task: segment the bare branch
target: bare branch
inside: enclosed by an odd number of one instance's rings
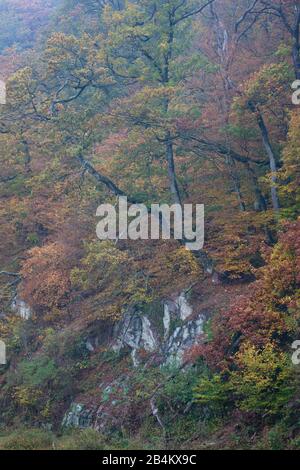
[[[5,275],[7,276],[20,278],[20,274],[18,273],[9,272],[5,271],[0,271],[0,275]]]
[[[199,8],[185,13],[180,17],[176,19],[176,17],[174,20],[172,24],[175,25],[184,20],[188,18],[196,15],[200,13],[210,5],[216,1],[214,0],[210,0],[207,2]]]
[[[122,196],[127,196],[128,201],[135,205],[138,201],[135,201],[116,185],[111,179],[97,171],[92,164],[81,155],[77,157],[83,169],[96,179],[97,181],[107,187],[107,189],[115,195],[119,197]]]

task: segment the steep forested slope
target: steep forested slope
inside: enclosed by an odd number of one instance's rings
[[[35,46],[37,43],[38,35],[44,31],[51,17],[59,3],[59,0],[51,0],[44,2],[37,0],[33,1],[19,0],[1,0],[0,5],[0,12],[1,18],[0,29],[1,33],[0,38],[0,51],[3,53],[7,48],[26,49]]]
[[[0,79],[6,81],[7,103],[0,106],[0,315],[0,338],[6,343],[7,363],[0,367],[0,414],[3,425],[0,448],[54,448],[95,448],[299,448],[298,416],[299,366],[292,362],[293,344],[299,337],[300,277],[300,145],[299,92],[300,64],[300,8],[297,1],[227,0],[34,1],[0,0]],[[120,195],[137,204],[205,204],[205,244],[202,250],[189,251],[177,240],[134,240],[100,241],[96,235],[96,209],[102,202],[116,205]]]

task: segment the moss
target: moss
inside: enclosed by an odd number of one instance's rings
[[[179,317],[171,315],[170,321],[169,336],[170,336],[174,333],[177,328],[182,326],[182,321]]]
[[[144,304],[140,309],[141,313],[149,318],[149,319],[151,323],[158,335],[162,338],[164,334],[164,326],[163,322],[164,312],[164,307],[162,302],[158,300],[148,304]]]

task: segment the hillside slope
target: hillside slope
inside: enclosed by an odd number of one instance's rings
[[[226,449],[298,449],[300,445],[298,355],[300,294],[300,119],[296,78],[300,76],[299,24],[300,14],[298,2],[231,0],[196,1],[192,0],[87,1],[73,0],[38,1],[0,0],[0,79],[6,82],[7,102],[0,107],[0,337],[6,348],[6,362],[0,366],[0,449]],[[145,205],[148,223],[151,204],[205,204],[205,242],[202,250],[186,250],[187,238],[145,240],[137,223],[136,239],[125,239],[121,229],[112,240],[98,240],[96,211],[101,203],[118,207],[120,195],[132,203]]]

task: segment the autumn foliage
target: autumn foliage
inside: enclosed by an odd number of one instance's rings
[[[22,423],[59,427],[63,416],[73,399],[95,408],[103,388],[103,408],[122,437],[140,432],[148,447],[182,445],[183,436],[189,444],[215,426],[226,427],[230,420],[248,431],[254,441],[267,433],[270,426],[289,427],[285,443],[299,434],[295,426],[298,409],[299,386],[296,369],[291,366],[291,345],[300,335],[300,113],[292,102],[292,82],[300,77],[300,1],[234,0],[46,0],[0,0],[0,80],[6,81],[7,103],[0,108],[0,332],[7,343],[9,362],[0,371],[0,419],[9,424],[13,416]],[[117,208],[120,194],[134,204],[205,204],[205,249],[196,252],[186,251],[184,240],[97,240],[97,206],[108,203]],[[119,353],[110,348],[113,334],[126,314],[151,311],[162,341],[166,341],[164,304],[185,292],[193,306],[193,315],[202,315],[204,332],[183,358],[188,362],[184,373],[157,366],[156,361],[168,352],[166,345],[153,353],[141,351],[142,368],[133,368],[130,345]],[[24,302],[32,314],[27,321],[19,315],[17,305]],[[179,332],[177,322],[170,317],[170,331]],[[157,390],[157,403],[153,402],[152,390]]]

